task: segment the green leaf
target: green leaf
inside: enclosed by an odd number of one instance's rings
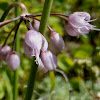
[[[0,100],[4,97],[5,93],[4,88],[4,83],[1,79],[0,84]]]
[[[50,83],[51,85],[50,92],[51,94],[55,86],[55,76],[53,71],[50,71],[49,75],[50,73]]]

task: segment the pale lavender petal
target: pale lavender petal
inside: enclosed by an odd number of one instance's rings
[[[34,30],[30,30],[26,33],[25,38],[25,43],[30,47],[35,49],[37,53],[40,53],[40,50],[42,46],[42,38],[41,33],[38,32]]]
[[[51,71],[55,70],[57,67],[57,59],[56,55],[49,50],[46,51],[41,53],[41,59],[43,63],[45,68]]]
[[[83,19],[79,16],[75,16],[74,14],[71,14],[68,19],[68,20],[70,24],[71,26],[72,24],[72,26],[77,28],[82,26],[86,24],[87,23],[83,20],[85,19]]]
[[[86,20],[90,20],[91,17],[89,13],[85,12],[76,12],[72,13],[77,15],[75,16],[80,16],[82,18]]]
[[[45,73],[49,71],[44,67],[44,66],[41,60],[41,58],[39,58],[38,61],[39,65],[38,66],[38,71],[42,73]]]
[[[43,52],[47,50],[48,48],[48,43],[44,36],[41,34],[42,36],[42,48],[41,49]]]
[[[35,54],[34,49],[33,49],[26,44],[24,40],[23,46],[24,48],[24,52],[29,58],[33,58],[31,57],[35,56]]]
[[[88,34],[90,30],[87,26],[82,27],[77,29],[73,29],[79,34]]]
[[[78,36],[79,34],[70,26],[72,25],[67,24],[66,26],[65,24],[65,29],[70,36]]]

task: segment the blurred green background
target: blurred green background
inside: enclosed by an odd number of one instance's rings
[[[68,84],[60,73],[56,72],[55,73],[55,85],[51,95],[50,92],[52,85],[52,81],[50,84],[50,81],[49,72],[45,74],[39,73],[37,75],[35,86],[33,93],[34,94],[32,98],[32,100],[49,100],[51,96],[51,100],[67,100],[71,97],[71,100],[100,100],[100,32],[96,31],[90,31],[86,39],[83,35],[78,38],[76,37],[72,37],[68,35],[64,28],[64,24],[65,24],[64,20],[60,19],[61,18],[51,16],[49,19],[49,23],[48,24],[57,32],[62,35],[66,45],[64,50],[57,56],[58,58],[58,69],[62,70],[67,76],[72,87],[73,91],[72,93],[69,93],[68,86]],[[97,26],[97,28],[100,28],[100,0],[54,0],[51,12],[54,13],[61,13],[69,15],[70,14],[77,11],[82,11],[90,13],[91,17],[91,19],[98,19],[94,22],[92,22],[92,24]],[[19,53],[21,61],[21,65],[19,69],[18,70],[19,77],[18,86],[18,91],[19,97],[18,95],[18,100],[22,100],[23,96],[24,97],[29,74],[32,60],[25,55],[24,53],[23,46],[23,42],[27,29],[24,23],[23,22],[20,26],[20,53]],[[13,82],[13,71],[10,70],[6,64],[4,64],[0,69],[0,100],[12,100],[12,92],[13,86],[12,88]],[[42,13],[43,6],[44,2],[44,0],[20,0],[20,2],[24,3],[27,8],[29,13],[32,14],[37,14]],[[0,44],[4,43],[4,41],[10,31],[14,25],[14,22],[11,23],[1,28],[0,29]],[[10,4],[14,2],[14,0],[0,0],[0,17],[1,17],[4,11],[8,6]],[[9,13],[5,20],[9,19],[14,18],[14,9],[12,9]],[[8,41],[8,45],[11,46],[12,44],[14,34],[13,32]],[[48,35],[48,30],[47,33]]]

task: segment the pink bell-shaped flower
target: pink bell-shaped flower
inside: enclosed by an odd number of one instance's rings
[[[14,50],[13,52],[12,52],[7,55],[7,60],[6,58],[7,62],[7,63],[10,69],[14,71],[15,70],[20,66],[20,59],[18,55]]]
[[[42,51],[46,51],[48,47],[48,42],[47,41],[41,33],[34,30],[30,30],[26,33],[24,43],[25,41],[24,46],[24,48],[25,54],[31,58],[33,57],[31,56],[34,56],[38,57],[40,54],[40,49]]]
[[[6,45],[4,47],[1,43],[0,48],[0,60],[6,60],[7,54],[11,51],[10,47]],[[2,46],[3,46],[3,47],[2,48]]]
[[[97,19],[91,20],[90,21],[91,15],[90,17],[89,13],[85,12],[74,12],[73,14],[69,15],[68,20],[68,22],[65,26],[65,28],[67,32],[70,36],[76,36],[80,35],[80,34],[85,36],[85,34],[88,34],[90,30],[95,30],[100,31],[100,29],[94,28],[97,27],[88,23],[94,21]]]
[[[41,53],[41,59],[43,63],[45,68],[48,70],[52,71],[56,69],[57,67],[57,59],[56,55],[49,50],[46,51]]]
[[[34,48],[35,55],[36,53],[40,54],[40,50],[42,46],[42,38],[41,33],[38,32],[34,30],[30,30],[26,33],[25,38],[25,42],[29,47]]]
[[[58,51],[64,50],[65,45],[62,37],[60,34],[54,31],[51,31],[50,38],[50,47]]]

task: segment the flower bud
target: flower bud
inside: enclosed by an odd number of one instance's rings
[[[45,68],[48,70],[52,71],[56,69],[57,67],[57,59],[56,55],[49,50],[46,51],[41,53],[41,59],[43,63]]]
[[[39,30],[40,22],[34,19],[32,22],[33,29],[34,28],[37,32]]]
[[[52,31],[50,37],[50,44],[52,48],[58,51],[59,51],[63,50],[65,46],[62,36],[58,33],[54,31]]]
[[[20,59],[18,55],[14,50],[13,52],[12,52],[7,55],[7,60],[6,58],[7,62],[7,63],[10,69],[14,71],[15,70],[20,66]]]
[[[6,60],[7,54],[11,51],[10,47],[6,45],[2,47],[2,43],[0,46],[0,60]]]

